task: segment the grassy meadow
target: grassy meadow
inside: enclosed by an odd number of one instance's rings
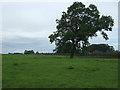
[[[0,90],[2,87],[2,55],[0,53]]]
[[[117,88],[118,86],[118,59],[113,59],[93,58],[78,58],[70,59],[70,58],[65,56],[49,55],[3,55],[2,58],[2,68],[3,69],[2,76],[3,74],[2,81],[2,87],[5,88]]]

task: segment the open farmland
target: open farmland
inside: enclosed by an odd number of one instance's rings
[[[2,58],[3,68],[2,66],[3,72],[3,88],[117,88],[118,84],[118,59],[114,59],[92,58],[78,58],[70,59],[70,58],[65,56],[51,55],[3,55]]]

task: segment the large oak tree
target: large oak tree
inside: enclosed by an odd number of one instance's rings
[[[92,4],[90,4],[87,8],[83,3],[79,2],[74,2],[69,8],[68,6],[68,10],[62,14],[61,18],[56,20],[57,26],[56,25],[57,31],[54,32],[49,36],[50,40],[51,43],[55,42],[56,46],[56,51],[61,48],[58,47],[64,47],[64,45],[70,44],[68,45],[72,47],[68,49],[72,50],[70,52],[70,58],[73,58],[75,52],[78,48],[82,50],[82,48],[86,47],[89,43],[89,38],[95,37],[97,36],[97,32],[100,32],[104,39],[107,40],[109,39],[107,33],[106,35],[106,31],[112,31],[112,28],[114,24],[114,22],[111,16],[103,16],[105,15],[100,16],[100,14],[96,6]]]

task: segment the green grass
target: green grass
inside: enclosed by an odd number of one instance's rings
[[[3,55],[3,62],[2,60],[3,66],[3,88],[117,88],[118,84],[118,59],[111,59],[83,58],[79,58],[69,59],[69,57],[62,56],[38,55]],[[74,68],[70,69],[71,65]]]
[[[0,53],[0,90],[2,87],[2,55]]]

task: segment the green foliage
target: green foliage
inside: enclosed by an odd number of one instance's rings
[[[64,56],[46,55],[13,55],[9,54],[7,55],[3,55],[2,58],[2,77],[2,88],[100,88],[117,88],[118,86],[118,59],[109,59],[111,58],[106,59],[102,58],[103,59],[97,58],[75,58],[71,60],[70,58]],[[19,65],[14,65],[14,64],[18,64]]]
[[[89,45],[89,40],[88,42],[89,37],[96,37],[98,31],[102,33],[101,34],[105,40],[107,40],[109,39],[107,33],[106,35],[106,31],[111,31],[114,22],[111,16],[103,16],[105,15],[100,16],[99,12],[96,6],[92,4],[90,4],[87,8],[83,3],[79,2],[75,2],[69,7],[68,8],[67,12],[63,12],[61,18],[56,20],[57,26],[56,25],[57,31],[54,32],[49,36],[50,40],[51,43],[55,42],[56,46],[56,52],[60,51],[58,50],[65,46],[67,42],[71,43],[71,49],[70,47],[71,53],[71,58],[73,57],[75,52],[77,49],[77,48],[81,49],[86,46]],[[67,48],[70,46],[66,47]]]
[[[114,52],[115,51],[113,47],[114,46],[110,46],[107,44],[91,44],[93,45],[89,45],[86,49],[87,49],[87,52],[91,52],[98,51],[103,53],[104,51],[104,53],[109,52]]]
[[[57,52],[55,53],[70,53],[71,52],[70,47],[71,49],[71,42],[66,42],[68,43],[59,43],[61,44],[57,46],[56,49],[53,50]],[[64,46],[64,47],[63,48],[63,46]]]
[[[114,46],[110,46],[107,44],[94,44],[90,45],[87,47],[83,49],[83,51],[78,55],[83,56],[90,56],[93,57],[91,56],[105,57],[118,58],[119,58],[120,52],[119,51],[115,51],[113,47]]]
[[[38,50],[36,53],[37,54],[39,54]]]
[[[24,54],[34,54],[34,51],[32,50],[26,50],[25,49]]]
[[[92,53],[88,52],[80,54],[77,55],[79,56],[83,56],[86,57],[84,56],[93,57],[98,57],[111,58],[120,58],[120,52],[116,51],[105,52],[97,51],[93,51],[95,52],[90,52]]]

